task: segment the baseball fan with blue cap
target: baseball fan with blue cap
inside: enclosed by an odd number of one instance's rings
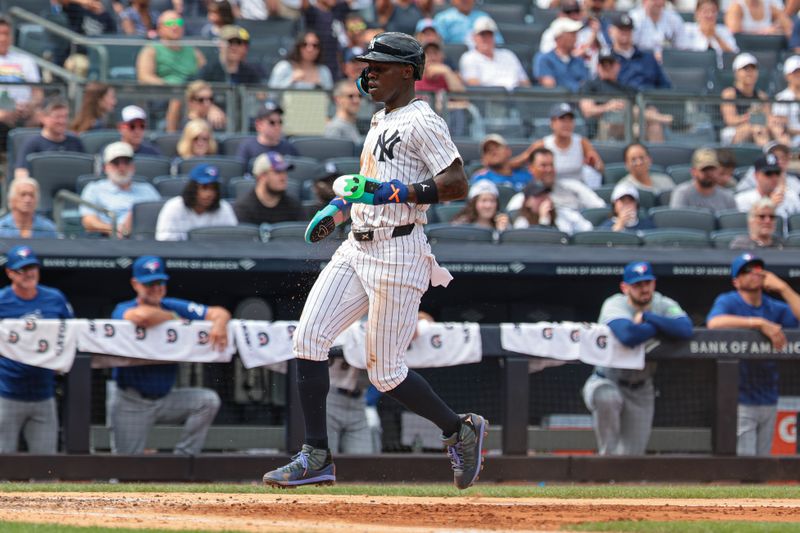
[[[189,176],[191,180],[196,182],[201,185],[214,183],[218,181],[220,176],[219,170],[216,166],[209,164],[199,164],[190,171]]]
[[[39,261],[32,249],[26,245],[20,245],[12,248],[8,251],[6,267],[11,270],[18,270],[30,265],[40,265]]]
[[[166,272],[164,262],[162,258],[155,256],[141,256],[133,263],[133,276],[136,281],[143,284],[147,284],[156,281],[167,281],[169,277]]]
[[[623,277],[623,282],[630,285],[643,281],[655,280],[656,278],[653,271],[652,265],[646,261],[635,261],[637,262],[632,262],[625,266]]]
[[[754,264],[765,268],[765,262],[759,257],[751,253],[744,253],[733,260],[731,267],[731,274],[732,278],[738,277],[744,267]]]

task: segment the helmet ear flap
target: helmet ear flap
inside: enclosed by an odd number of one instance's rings
[[[369,96],[368,87],[368,81],[369,67],[365,67],[362,71],[361,75],[357,79],[355,83],[357,88],[359,92],[362,96]]]

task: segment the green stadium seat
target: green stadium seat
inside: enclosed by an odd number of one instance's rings
[[[264,242],[269,242],[281,240],[304,241],[307,224],[304,222],[289,221],[271,224],[262,224],[260,227],[261,240]]]
[[[710,210],[698,208],[674,208],[662,206],[650,209],[649,213],[658,229],[672,228],[682,228],[699,230],[707,233],[716,229],[716,221],[714,215]]]
[[[48,213],[52,210],[54,197],[58,191],[64,189],[74,192],[75,184],[78,176],[94,173],[94,156],[88,154],[75,152],[58,152],[53,151],[28,154],[27,159],[30,165],[30,174],[40,185],[40,199],[38,208],[40,212]]]
[[[643,232],[642,236],[645,246],[694,248],[701,247],[708,247],[710,244],[708,233],[704,231],[696,229],[656,229]]]
[[[571,243],[575,245],[588,245],[612,247],[617,246],[641,246],[642,240],[636,233],[628,232],[616,232],[609,230],[593,230],[591,231],[577,232],[572,235]]]
[[[453,242],[490,243],[494,243],[494,231],[487,228],[470,225],[454,225],[447,223],[438,223],[426,225],[426,234],[430,243],[445,242]]]
[[[289,141],[297,150],[300,156],[313,158],[319,161],[336,157],[350,157],[358,155],[355,144],[350,139],[345,139],[331,138],[319,136],[299,136],[297,137],[292,137]]]
[[[710,238],[712,243],[715,248],[726,249],[730,249],[730,243],[737,237],[741,235],[746,235],[747,231],[740,228],[734,228],[730,229],[724,229],[712,232]]]
[[[261,237],[259,227],[255,225],[247,224],[240,224],[236,226],[210,226],[194,228],[188,232],[188,240],[193,241],[201,240],[214,241],[246,241],[261,242]]]
[[[554,244],[565,245],[569,243],[569,235],[555,229],[543,227],[531,227],[523,228],[509,229],[500,233],[499,238],[500,243]]]
[[[603,184],[615,184],[628,174],[629,172],[624,162],[618,162],[616,163],[610,163],[605,165],[605,170],[603,174]]]
[[[152,180],[159,176],[169,175],[171,172],[171,160],[164,156],[135,155],[134,160],[136,174],[139,175],[145,176],[149,179]]]
[[[240,159],[229,156],[206,156],[204,157],[195,157],[188,159],[179,159],[177,162],[177,174],[181,175],[186,174],[188,175],[192,169],[201,164],[208,164],[216,166],[219,170],[220,176],[224,182],[233,178],[244,175],[245,169]]]
[[[445,204],[435,204],[433,207],[437,222],[441,223],[450,222],[456,214],[464,208],[466,204],[463,202],[452,202]]]
[[[132,217],[131,238],[137,240],[149,240],[155,238],[156,227],[158,216],[166,200],[140,202],[133,205],[132,212]]]
[[[588,208],[581,210],[581,215],[587,220],[592,223],[593,226],[597,227],[612,216],[612,207],[601,207],[599,208]]]
[[[716,213],[718,225],[721,230],[732,230],[730,229],[746,230],[748,225],[747,220],[747,213],[736,210],[724,210]]]

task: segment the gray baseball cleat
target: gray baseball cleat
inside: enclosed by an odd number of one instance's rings
[[[335,467],[329,450],[316,448],[304,443],[300,452],[293,456],[291,462],[284,466],[263,475],[263,481],[265,485],[286,488],[312,484],[321,485],[335,484]]]
[[[482,454],[484,438],[488,433],[488,423],[482,416],[472,413],[460,415],[462,422],[459,431],[447,438],[443,438],[443,443],[447,448],[454,474],[454,482],[456,487],[463,490],[471,486],[477,479],[483,467],[484,458]]]

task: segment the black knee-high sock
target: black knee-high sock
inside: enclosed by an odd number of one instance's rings
[[[409,370],[407,377],[400,385],[386,393],[415,413],[428,419],[442,429],[443,435],[449,436],[460,429],[460,420],[458,416],[433,390],[427,381],[420,375],[413,370]]]
[[[297,380],[299,396],[304,415],[305,427],[305,442],[315,448],[328,449],[326,416],[326,401],[330,386],[328,361],[316,361],[297,359]]]

